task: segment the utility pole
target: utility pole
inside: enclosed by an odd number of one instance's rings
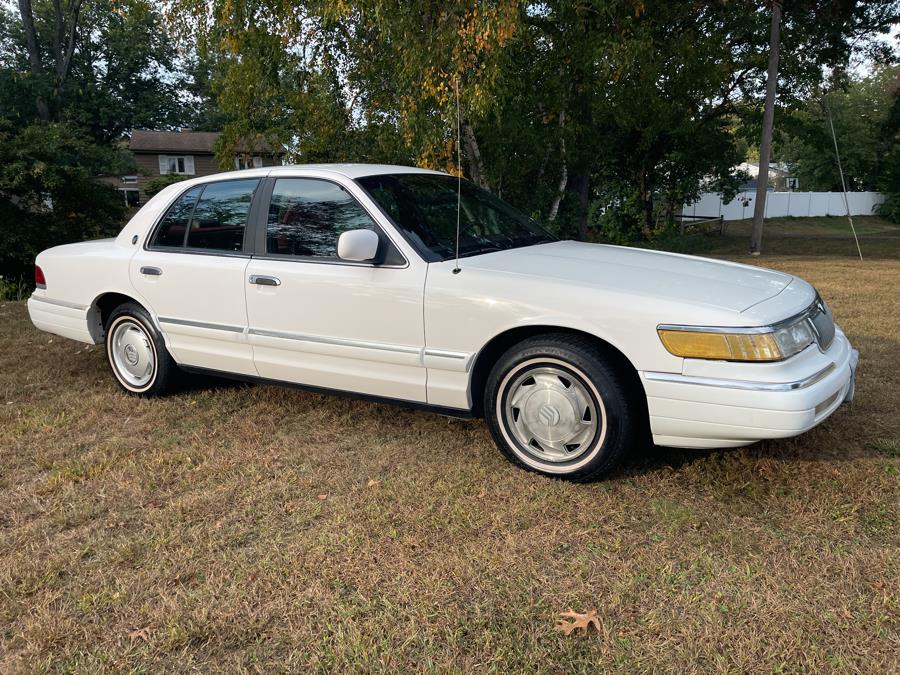
[[[757,188],[751,237],[750,255],[760,255],[761,249],[763,222],[768,186],[769,164],[771,152],[771,144],[773,131],[774,111],[780,44],[780,28],[782,4],[782,0],[773,0],[770,36],[770,43],[762,133],[759,154],[759,171],[757,179]]]

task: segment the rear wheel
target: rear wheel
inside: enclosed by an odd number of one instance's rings
[[[550,476],[579,481],[592,480],[611,470],[628,450],[638,435],[636,406],[630,404],[627,380],[592,342],[579,336],[564,334],[549,334],[528,339],[508,350],[497,362],[488,377],[484,404],[485,416],[496,443],[509,459],[520,466]]]
[[[106,351],[112,372],[119,385],[129,393],[147,397],[164,395],[172,389],[177,380],[178,368],[166,349],[164,342],[145,309],[136,303],[126,303],[112,310],[106,326]]]

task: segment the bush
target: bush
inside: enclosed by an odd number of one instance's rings
[[[68,125],[56,123],[37,123],[18,128],[7,122],[0,121],[0,273],[8,284],[30,283],[34,258],[41,250],[55,245],[115,234],[120,228],[126,210],[119,191],[97,181],[95,177],[112,173],[118,168],[121,158],[113,147],[98,145]]]
[[[189,176],[174,174],[167,174],[148,180],[144,187],[145,194],[151,197],[170,185],[186,180]]]

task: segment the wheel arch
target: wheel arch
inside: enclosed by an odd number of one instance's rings
[[[131,295],[113,291],[109,291],[101,294],[93,300],[88,311],[88,320],[90,333],[96,344],[104,343],[107,323],[109,317],[116,307],[129,302],[137,304],[146,310],[147,308],[142,302]]]
[[[637,405],[641,406],[641,419],[649,426],[646,396],[638,371],[629,358],[618,348],[606,340],[586,331],[565,326],[542,324],[536,325],[520,326],[508,329],[491,338],[477,354],[471,368],[470,387],[473,415],[483,416],[483,406],[484,390],[490,372],[497,360],[511,347],[527,339],[541,335],[563,334],[580,336],[591,342],[627,380],[630,395]]]

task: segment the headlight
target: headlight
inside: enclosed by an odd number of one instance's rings
[[[812,327],[807,319],[804,318],[776,330],[773,334],[775,339],[778,343],[784,358],[788,358],[808,347],[815,339]]]
[[[813,342],[815,337],[807,319],[803,317],[787,325],[747,329],[711,328],[694,328],[687,326],[659,326],[658,333],[663,344],[670,353],[679,357],[736,361],[776,361],[786,359],[803,350]]]

